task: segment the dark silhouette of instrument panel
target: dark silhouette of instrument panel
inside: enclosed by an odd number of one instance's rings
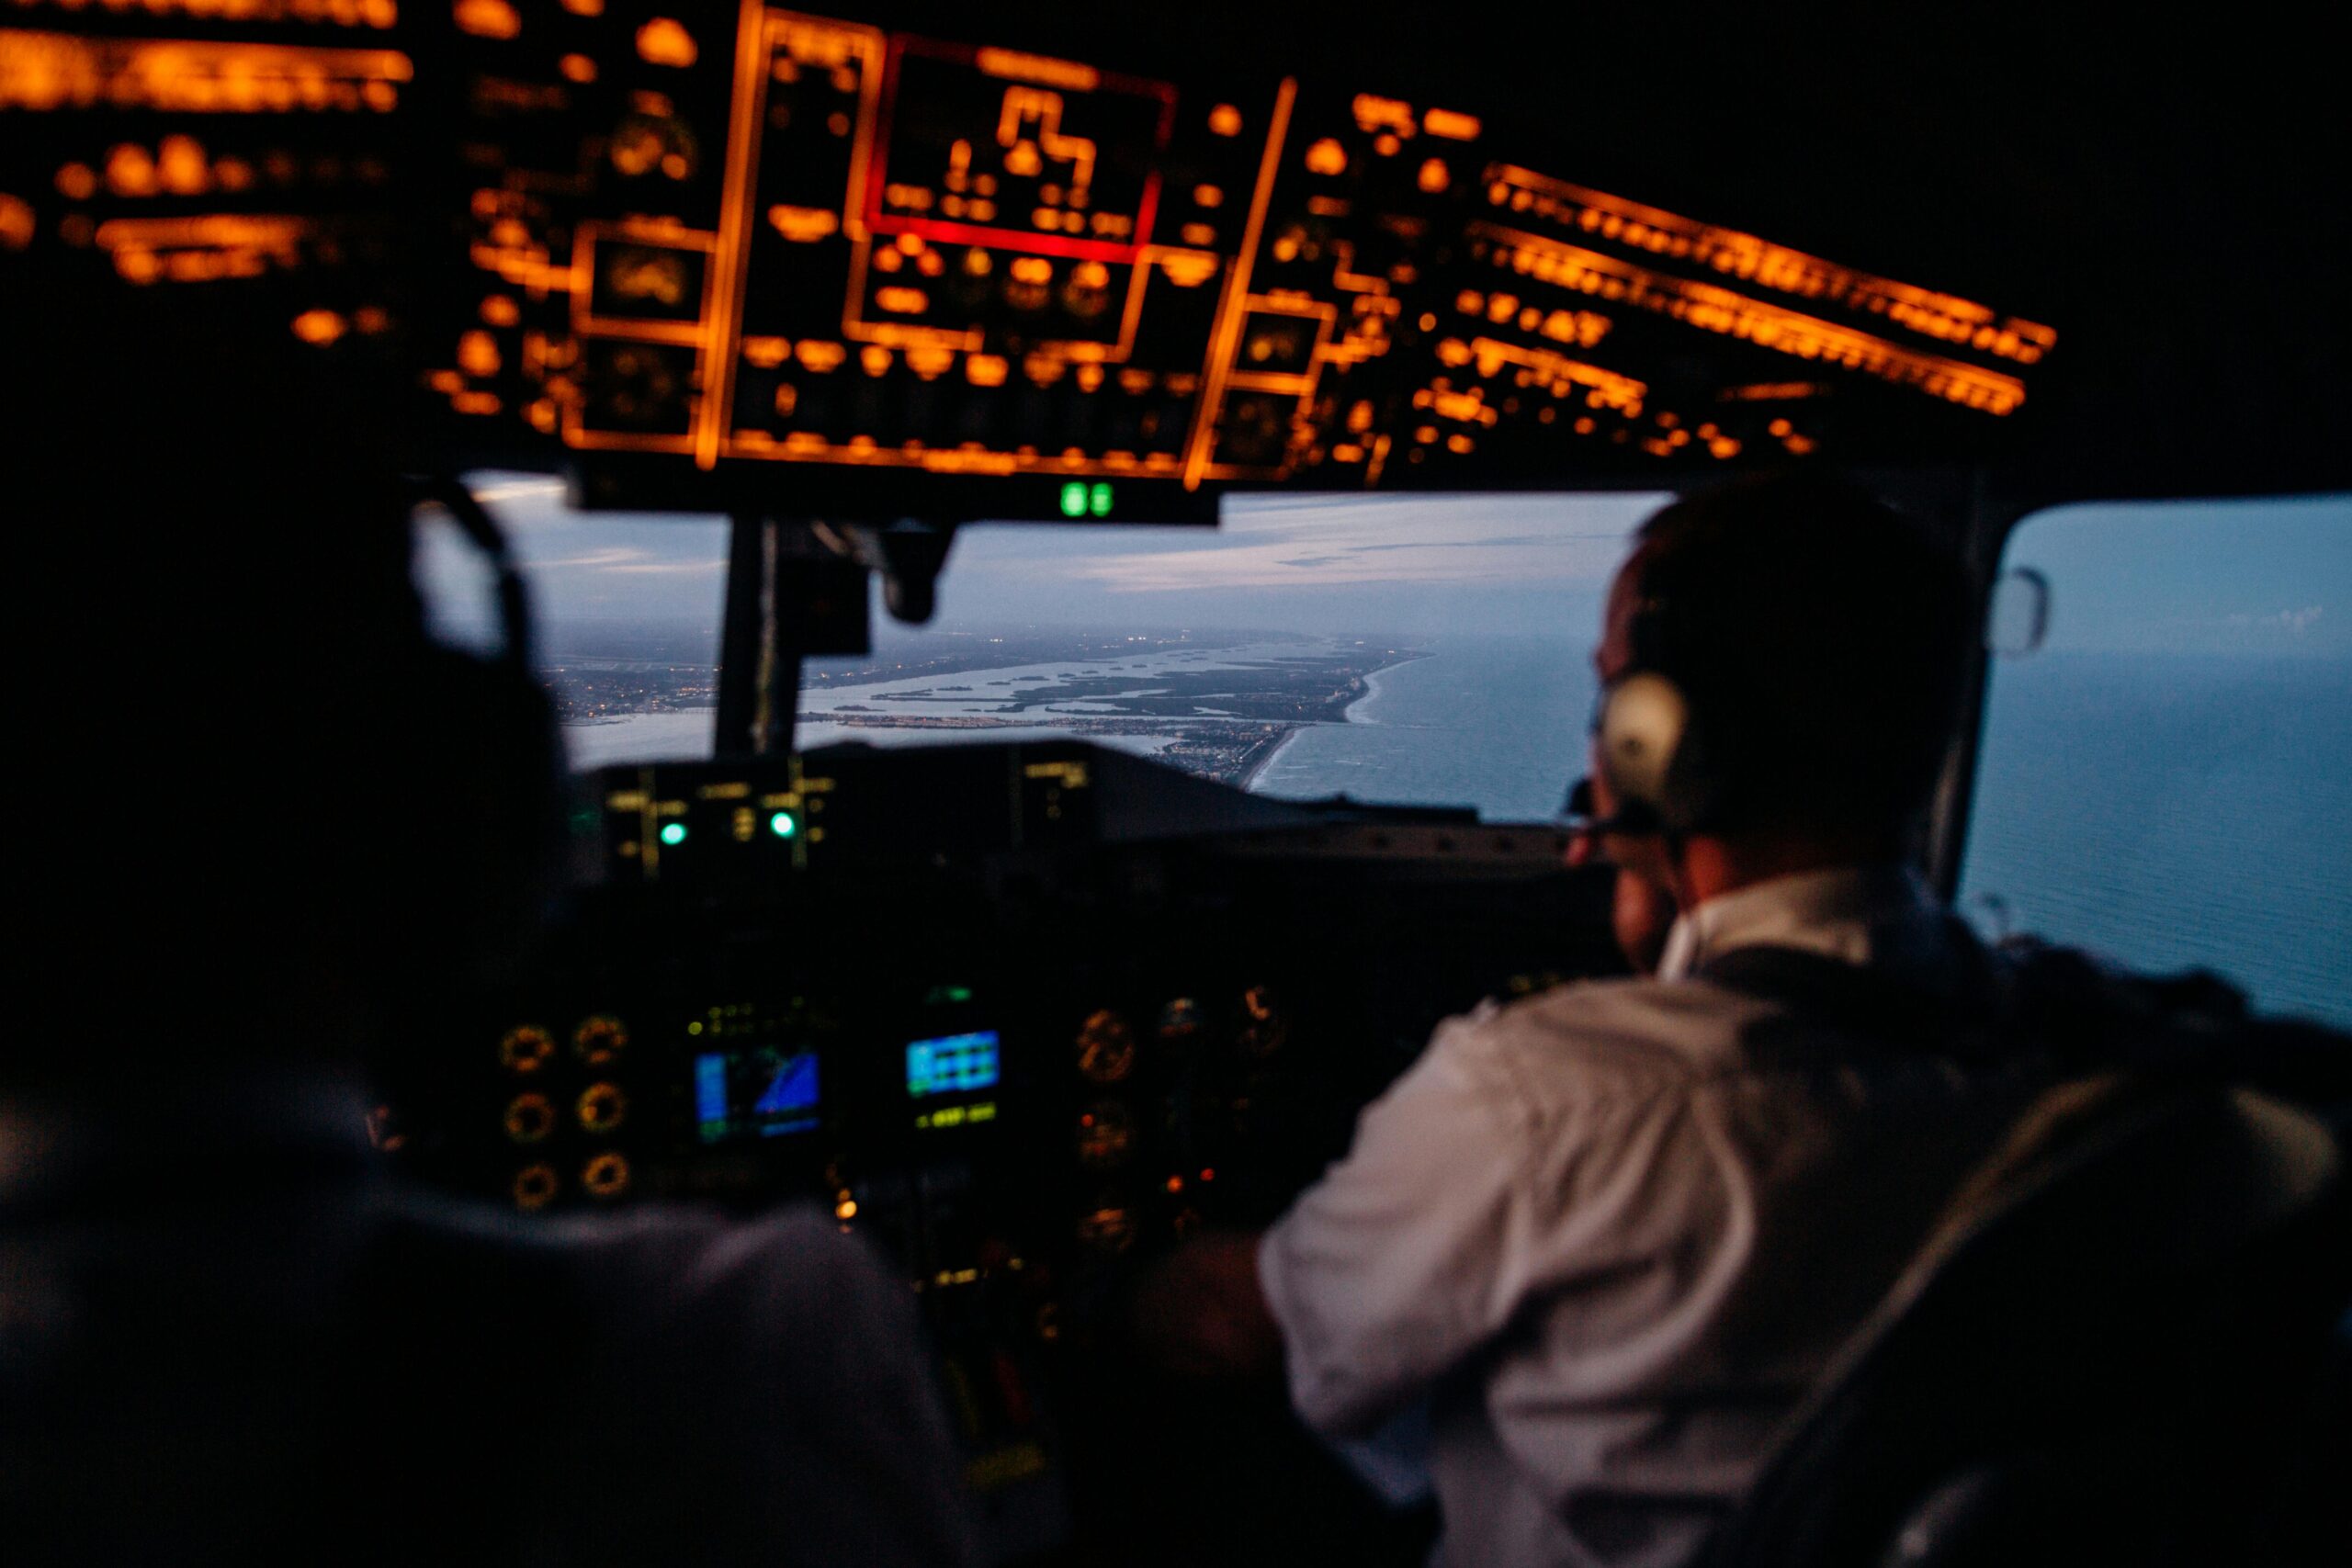
[[[599,823],[583,849],[605,868],[536,975],[438,1039],[400,1043],[381,1122],[416,1178],[534,1213],[607,1211],[655,1198],[752,1209],[812,1200],[881,1249],[921,1296],[999,1557],[1097,1535],[1132,1546],[1136,1523],[1178,1506],[1175,1494],[1139,1493],[1141,1462],[1266,1506],[1241,1534],[1279,1556],[1300,1487],[1331,1489],[1320,1529],[1369,1506],[1272,1403],[1254,1437],[1232,1434],[1233,1407],[1161,1382],[1129,1341],[1126,1300],[1142,1269],[1186,1235],[1268,1223],[1347,1145],[1358,1110],[1414,1058],[1438,1017],[1610,966],[1607,875],[1563,872],[1553,830],[1483,827],[1464,814],[1298,807],[1258,799],[1079,741],[874,751],[842,747],[790,759],[611,769],[597,776]],[[1176,1531],[1169,1551],[1234,1548]]]

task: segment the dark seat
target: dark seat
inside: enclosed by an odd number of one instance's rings
[[[2346,1538],[2298,1510],[2327,1490],[2308,1471],[2342,1436],[2343,1319],[2352,1297],[2352,1224],[2342,1133],[2319,1117],[2244,1089],[2110,1077],[2073,1081],[2045,1098],[1950,1211],[1944,1224],[1790,1426],[1745,1505],[1712,1541],[1707,1568],[2032,1568],[2036,1564],[2316,1563]]]

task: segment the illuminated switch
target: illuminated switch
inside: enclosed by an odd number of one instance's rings
[[[698,58],[698,46],[688,29],[673,17],[655,17],[639,28],[635,39],[639,57],[650,63],[681,69],[692,66]]]
[[[708,254],[707,248],[625,241],[601,241],[594,246],[589,309],[592,319],[617,323],[695,323],[701,316]]]
[[[1235,368],[1253,373],[1304,374],[1310,368],[1319,323],[1317,318],[1253,310],[1245,320],[1241,335],[1241,351]]]

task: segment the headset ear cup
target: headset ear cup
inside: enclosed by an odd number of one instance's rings
[[[1603,708],[1599,738],[1600,768],[1619,800],[1643,808],[1667,829],[1684,831],[1694,825],[1703,802],[1694,799],[1690,710],[1688,700],[1675,682],[1656,672],[1643,671],[1627,676],[1611,687]]]
[[[415,906],[433,911],[430,964],[475,987],[505,977],[535,945],[554,893],[560,832],[561,756],[551,705],[537,682],[503,660],[487,660],[437,647],[426,652],[410,764],[430,843],[417,845]]]

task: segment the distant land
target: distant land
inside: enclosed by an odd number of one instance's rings
[[[543,641],[537,664],[554,694],[559,721],[567,725],[591,724],[643,715],[711,708],[716,703],[716,629],[709,627],[588,622],[560,627]]]
[[[1309,725],[1342,723],[1374,672],[1421,656],[1419,649],[1388,637],[1310,637],[1284,632],[1090,632],[1055,629],[988,636],[950,634],[920,637],[858,659],[812,660],[802,681],[801,739],[808,746],[857,738],[886,744],[1002,731],[1025,738],[1047,731],[1096,739],[1125,750],[1147,751],[1190,773],[1246,787],[1294,733]],[[542,659],[567,726],[596,726],[644,715],[707,710],[716,698],[705,634],[619,626],[574,629]]]

